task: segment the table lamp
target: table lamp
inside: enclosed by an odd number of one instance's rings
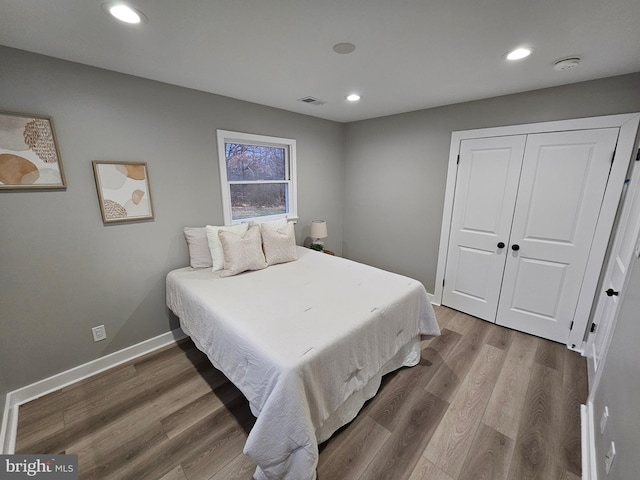
[[[322,220],[313,220],[311,224],[310,233],[310,237],[312,238],[312,242],[310,248],[315,250],[322,251],[324,248],[324,242],[320,239],[327,238],[327,230],[326,221]]]

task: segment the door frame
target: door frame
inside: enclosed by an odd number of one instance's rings
[[[620,132],[607,187],[604,198],[574,318],[574,324],[567,341],[568,348],[582,352],[584,347],[583,343],[601,271],[603,267],[608,243],[611,234],[629,163],[633,155],[640,118],[640,112],[633,113],[546,122],[509,126],[495,127],[452,132],[440,241],[433,303],[440,304],[442,300],[443,287],[456,182],[458,157],[462,140],[479,138],[590,129],[618,127]]]

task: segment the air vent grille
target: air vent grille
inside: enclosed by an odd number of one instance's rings
[[[298,101],[309,104],[314,105],[323,105],[327,102],[325,102],[314,97],[309,96],[298,99]]]

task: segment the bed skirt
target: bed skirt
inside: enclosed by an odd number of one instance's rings
[[[396,370],[402,367],[411,367],[417,365],[421,357],[421,335],[415,337],[406,345],[389,361],[384,365],[378,373],[374,375],[362,389],[355,392],[331,415],[325,421],[316,431],[317,444],[319,444],[329,439],[338,429],[352,421],[357,415],[367,401],[375,396],[380,387],[383,376]],[[256,480],[270,480],[258,465],[253,477]],[[315,476],[308,480],[316,480],[317,476]]]

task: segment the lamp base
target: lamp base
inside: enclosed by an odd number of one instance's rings
[[[318,239],[313,239],[309,248],[313,250],[319,251],[323,251],[324,249],[324,243],[322,240]]]

